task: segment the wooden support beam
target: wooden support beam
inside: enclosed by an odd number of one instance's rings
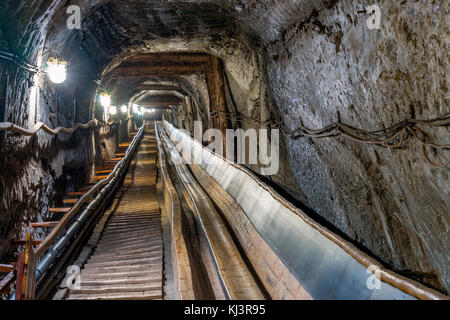
[[[126,60],[125,63],[148,63],[155,64],[172,63],[195,64],[202,64],[207,62],[210,56],[210,55],[202,53],[151,53],[147,54],[142,54],[133,56]]]
[[[31,223],[31,227],[36,228],[52,228],[56,227],[59,223],[59,221],[50,221],[48,222],[39,222]]]
[[[81,187],[79,190],[79,192],[86,192],[90,190],[91,189],[93,188],[90,186],[83,186],[85,187]]]
[[[159,109],[160,108],[161,110],[166,109],[173,105],[180,105],[181,103],[181,101],[177,101],[173,100],[172,102],[168,101],[162,101],[148,102],[140,104],[140,106],[145,107],[154,107]]]
[[[156,85],[148,85],[142,84],[144,85],[140,85],[135,88],[137,90],[144,90],[163,91],[176,91],[185,94],[185,92],[182,88],[175,86]]]
[[[175,65],[153,66],[120,66],[115,69],[114,70],[111,77],[112,79],[131,78],[139,78],[151,76],[153,75],[162,76],[178,75],[193,74],[203,72],[202,65],[179,65],[173,64]]]

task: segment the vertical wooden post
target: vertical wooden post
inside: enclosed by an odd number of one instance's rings
[[[25,250],[24,252],[20,252],[19,254],[17,266],[17,274],[16,285],[15,300],[34,300],[35,296],[35,284],[36,262],[32,239],[31,238],[31,233],[27,233],[26,239]]]
[[[26,271],[26,279],[25,296],[25,300],[35,300],[35,283],[36,265],[35,252],[34,254],[33,244],[30,232],[27,235],[27,242],[25,248]]]
[[[205,65],[207,82],[210,95],[210,112],[218,112],[217,117],[210,119],[210,114],[208,117],[211,122],[212,127],[219,129],[223,135],[223,155],[226,156],[226,128],[232,128],[230,120],[223,116],[223,114],[227,114],[227,108],[225,94],[225,87],[223,75],[223,64],[221,60],[214,56],[210,56]]]
[[[20,252],[18,256],[17,269],[16,283],[15,300],[22,300],[23,288],[23,284],[24,284],[23,280],[24,274],[24,252]]]

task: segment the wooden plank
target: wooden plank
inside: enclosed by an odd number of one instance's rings
[[[10,244],[13,245],[26,245],[27,241],[25,240],[16,240],[14,239],[10,241]],[[34,240],[33,239],[32,244],[36,246],[40,244],[43,241],[41,240]]]
[[[124,147],[128,148],[129,147],[131,143],[129,142],[123,142],[125,143],[121,143],[117,146],[122,147]]]
[[[65,213],[69,212],[71,208],[49,208],[49,212],[58,213]]]
[[[59,221],[51,221],[49,222],[39,222],[31,223],[31,227],[36,228],[51,228],[56,227],[59,223]]]
[[[24,252],[19,252],[18,256],[17,271],[16,283],[15,300],[22,300],[23,289],[24,281],[23,283],[24,273]]]
[[[112,74],[112,79],[129,78],[136,78],[147,77],[151,75],[156,75],[161,76],[166,75],[171,75],[190,74],[199,73],[203,71],[203,65],[183,65],[171,64],[173,65],[155,66],[123,66],[115,68]]]
[[[107,169],[109,170],[98,170],[97,169],[96,174],[108,174],[112,172],[113,170],[111,169]]]
[[[64,204],[73,204],[79,201],[79,199],[65,199],[61,202]]]
[[[79,190],[79,192],[86,192],[90,190],[91,189],[93,188],[90,186],[84,186],[86,187],[81,187]]]
[[[96,176],[93,178],[95,181],[99,181],[104,179],[108,177],[107,175],[104,175],[100,176]]]
[[[12,271],[4,278],[0,281],[0,294],[4,294],[9,292],[10,290],[10,285],[14,282],[16,278],[14,272]]]
[[[86,192],[81,191],[78,191],[74,192],[70,192],[69,191],[68,196],[81,196],[85,194]]]
[[[145,90],[164,91],[175,91],[185,94],[185,92],[181,87],[177,86],[158,85],[140,85],[135,87],[135,90]]]
[[[125,153],[116,153],[116,156],[118,157],[121,156],[119,157],[123,157],[127,154]],[[133,136],[137,134],[138,133],[134,133],[134,134],[131,135]]]
[[[4,273],[8,273],[14,270],[14,266],[12,265],[4,264],[0,264],[0,272]]]

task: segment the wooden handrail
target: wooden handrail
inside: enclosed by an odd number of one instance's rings
[[[16,277],[14,271],[11,271],[7,276],[0,281],[0,294],[3,294],[9,292],[10,288],[10,285],[15,281]]]
[[[8,273],[14,270],[15,269],[13,265],[1,264],[0,265],[0,272],[4,273]]]

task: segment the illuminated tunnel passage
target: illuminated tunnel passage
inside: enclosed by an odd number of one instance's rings
[[[450,278],[448,267],[450,212],[448,173],[449,159],[448,129],[450,122],[445,36],[447,7],[443,3],[385,2],[366,7],[355,0],[251,1],[146,1],[142,0],[46,1],[2,1],[0,15],[0,288],[3,300],[113,300],[175,300],[448,299]]]

